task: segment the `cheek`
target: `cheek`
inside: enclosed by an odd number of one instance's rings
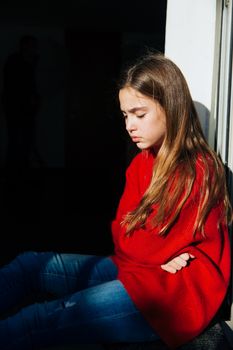
[[[162,123],[161,128],[161,132],[164,134],[166,134],[167,131],[165,123]]]
[[[165,123],[158,123],[156,124],[152,126],[151,125],[151,130],[150,134],[153,139],[153,137],[156,138],[160,138],[165,136],[166,132],[166,128],[164,124]]]

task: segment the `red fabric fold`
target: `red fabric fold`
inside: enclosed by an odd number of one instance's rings
[[[175,348],[190,340],[202,332],[208,325],[215,315],[222,303],[228,288],[230,276],[230,243],[228,229],[224,224],[218,225],[222,212],[222,202],[211,210],[205,224],[205,231],[206,237],[202,236],[200,232],[193,234],[198,204],[200,200],[200,185],[203,175],[203,170],[198,160],[196,166],[196,179],[190,196],[186,202],[178,218],[167,236],[160,236],[156,229],[137,229],[131,237],[125,237],[125,230],[120,223],[124,214],[136,207],[143,195],[150,182],[154,158],[149,152],[141,152],[133,160],[127,170],[125,188],[118,207],[115,219],[112,223],[112,233],[115,246],[115,253],[112,257],[118,268],[118,279],[122,282],[135,304],[149,323],[171,349]],[[184,252],[188,252],[196,256],[187,266],[175,274],[171,274],[161,269],[161,265]]]

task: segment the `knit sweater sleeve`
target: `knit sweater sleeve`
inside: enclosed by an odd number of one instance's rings
[[[139,229],[134,231],[133,237],[125,237],[124,228],[119,225],[121,215],[138,202],[140,195],[140,189],[135,197],[132,191],[137,182],[127,183],[113,229],[115,233],[115,254],[113,258],[118,267],[118,278],[123,284],[134,302],[146,319],[170,348],[174,348],[190,340],[202,332],[208,325],[220,307],[226,294],[230,277],[230,243],[228,229],[225,223],[220,221],[222,214],[223,204],[220,200],[209,212],[205,225],[205,237],[198,231],[194,236],[194,226],[200,201],[200,185],[203,175],[202,168],[197,165],[197,174],[191,194],[183,207],[179,216],[167,235],[163,237],[159,235],[156,227],[152,230]],[[175,274],[171,274],[161,269],[161,265],[184,252],[192,253],[195,257],[188,266]],[[136,179],[128,176],[128,181]],[[130,203],[128,208],[128,199]]]
[[[223,223],[219,223],[219,219],[222,214],[222,203],[219,203],[216,207],[211,210],[205,224],[205,238],[198,232],[193,237],[193,231],[195,216],[195,211],[190,203],[185,207],[175,227],[171,230],[169,239],[165,238],[163,244],[159,244],[156,248],[159,249],[156,260],[151,257],[150,262],[155,261],[154,277],[148,270],[143,277],[143,290],[148,292],[147,296],[147,300],[136,290],[135,286],[128,288],[134,300],[145,316],[159,334],[170,347],[174,348],[190,340],[202,332],[209,324],[219,309],[224,299],[228,288],[230,276],[230,248],[228,231],[227,226]],[[190,262],[189,266],[179,271],[174,275],[162,270],[160,265],[165,263],[184,252],[192,253],[196,258]],[[150,310],[148,313],[148,306],[150,303]]]

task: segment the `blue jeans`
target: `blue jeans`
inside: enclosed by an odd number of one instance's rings
[[[121,282],[116,279],[117,273],[117,268],[110,258],[90,255],[70,254],[61,254],[50,252],[26,252],[19,255],[10,263],[0,269],[0,317],[8,311],[8,316],[3,318],[0,322],[0,350],[36,349],[58,345],[81,344],[96,344],[118,342],[143,342],[152,341],[159,338],[154,331],[146,322],[130,298]],[[49,300],[41,302],[36,301],[15,311],[16,306],[36,295],[47,295]]]

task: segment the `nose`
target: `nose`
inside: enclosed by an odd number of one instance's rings
[[[126,122],[126,129],[128,132],[129,133],[130,133],[136,130],[137,126],[136,128],[136,124],[134,118],[128,116],[126,119],[125,124]]]

